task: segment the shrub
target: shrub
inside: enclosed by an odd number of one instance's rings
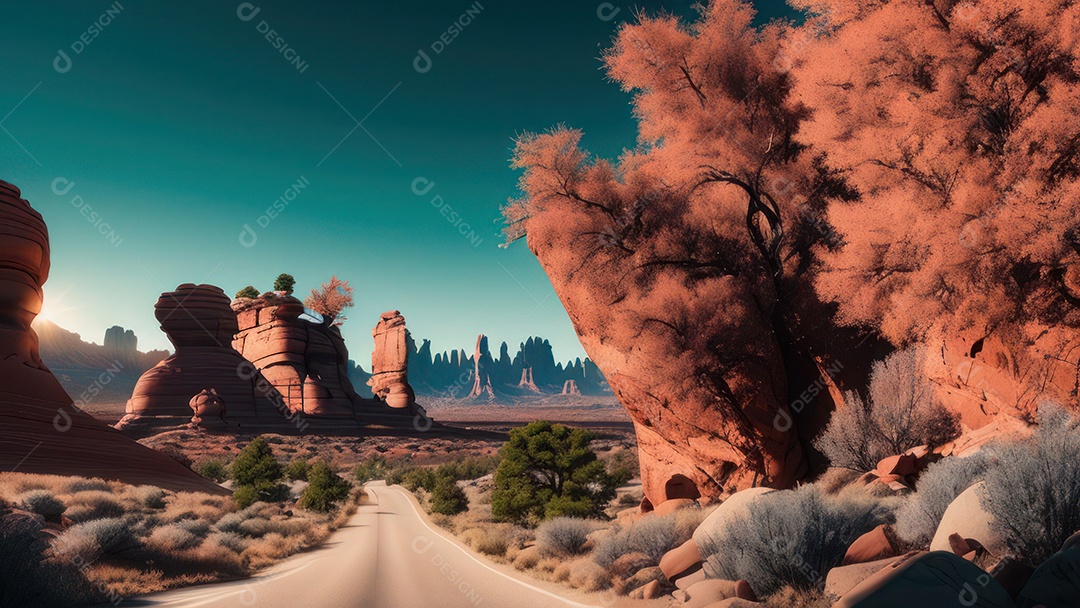
[[[287,294],[292,294],[295,283],[294,277],[290,274],[282,273],[276,279],[273,286],[274,291],[284,292]]]
[[[32,512],[42,516],[46,521],[55,522],[59,522],[61,516],[67,508],[64,502],[55,497],[52,493],[46,490],[33,490],[22,495],[15,500],[24,510]]]
[[[492,497],[492,512],[495,520],[520,523],[562,516],[588,517],[601,515],[603,509],[615,494],[615,481],[607,474],[604,464],[588,446],[594,435],[583,429],[572,429],[545,421],[536,421],[522,428],[511,429],[509,441],[500,450],[501,461],[494,476],[495,488]]]
[[[440,476],[437,480],[432,491],[430,501],[430,512],[446,515],[453,515],[468,510],[468,500],[464,492],[452,477]]]
[[[218,545],[237,553],[241,553],[250,545],[251,541],[236,533],[232,532],[214,532],[207,537],[206,542]]]
[[[222,460],[213,458],[200,461],[194,467],[195,472],[203,477],[218,483],[222,482],[229,478],[229,474],[226,465]]]
[[[167,495],[163,489],[153,486],[138,486],[131,491],[132,497],[142,506],[151,509],[163,509],[166,505],[165,499]]]
[[[448,476],[456,481],[477,479],[495,471],[499,464],[499,457],[494,455],[482,457],[468,457],[445,464],[437,468],[435,472],[436,476]]]
[[[363,483],[373,480],[385,478],[388,472],[388,467],[386,459],[380,455],[374,455],[369,457],[354,468],[353,474],[358,482]]]
[[[350,483],[341,477],[324,462],[317,462],[309,468],[308,475],[309,484],[298,501],[298,506],[305,509],[318,512],[331,512],[337,504],[347,498],[352,487]]]
[[[122,516],[125,510],[122,504],[112,493],[105,491],[90,490],[76,493],[68,498],[68,508],[66,512],[67,517],[76,523],[105,518],[113,518]]]
[[[119,517],[93,520],[75,525],[66,530],[58,541],[65,554],[73,550],[89,561],[93,561],[88,552],[95,555],[106,554],[115,554],[136,547],[138,543],[125,521]]]
[[[292,481],[307,481],[308,477],[309,464],[305,458],[298,458],[289,463],[285,470],[285,476]]]
[[[638,476],[640,472],[640,467],[638,455],[636,449],[622,449],[612,455],[607,464],[608,472],[616,485],[621,486]]]
[[[680,539],[676,529],[676,521],[674,515],[663,516],[664,517],[649,516],[641,518],[625,527],[599,539],[593,557],[594,561],[601,566],[609,569],[619,557],[631,553],[641,553],[649,557],[653,564],[658,564],[663,555],[680,544]]]
[[[74,560],[58,556],[50,559],[48,555],[48,543],[40,519],[22,514],[7,513],[0,515],[0,544],[4,549],[0,554],[0,606],[65,606],[94,603],[106,599],[95,591],[80,571]]]
[[[1029,565],[1035,567],[1057,552],[1068,537],[1080,528],[1080,466],[1080,421],[1073,420],[1061,406],[1046,404],[1039,409],[1039,425],[1029,440],[994,446],[991,450],[992,465],[985,475],[985,493],[981,497],[982,504],[993,516],[1010,549]]]
[[[434,471],[430,468],[414,466],[404,466],[396,469],[390,472],[387,478],[387,483],[394,485],[401,485],[411,492],[415,492],[418,489],[422,488],[430,492],[434,490],[436,479]]]
[[[966,457],[950,457],[933,464],[924,471],[919,478],[915,493],[907,497],[897,512],[895,530],[900,538],[913,546],[924,547],[929,545],[947,508],[959,494],[982,479],[986,471],[988,463],[985,453],[981,451]]]
[[[260,296],[260,292],[254,287],[249,285],[245,287],[236,293],[235,298],[240,299],[244,298],[251,299],[257,298]]]
[[[558,517],[542,522],[536,532],[536,544],[542,556],[568,556],[581,554],[588,537],[596,528],[595,523],[585,519],[566,517]]]
[[[261,436],[255,438],[240,452],[230,468],[233,481],[238,485],[233,497],[239,507],[244,508],[258,501],[271,502],[282,500],[288,497],[288,488],[279,482],[283,475],[282,468],[274,456],[267,440]]]
[[[858,499],[828,496],[815,486],[807,485],[795,490],[770,492],[754,501],[751,512],[735,519],[719,532],[716,548],[702,548],[706,561],[706,574],[711,578],[734,580],[745,579],[760,596],[769,595],[787,585],[799,590],[815,588],[821,585],[828,570],[840,564],[849,545],[862,534],[887,521],[891,515],[887,509],[867,498]]]
[[[882,459],[920,445],[940,445],[959,433],[959,417],[944,407],[937,396],[935,387],[921,371],[922,348],[912,347],[894,353],[873,365],[868,398],[864,401],[855,391],[845,394],[846,404],[834,412],[825,430],[813,444],[826,455],[832,466],[847,468],[863,472],[873,470]]]
[[[149,545],[161,551],[175,551],[192,548],[198,545],[202,541],[199,537],[179,525],[173,524],[156,528],[151,534],[148,540]]]

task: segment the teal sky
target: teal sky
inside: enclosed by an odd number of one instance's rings
[[[184,3],[75,1],[4,4],[0,9],[4,66],[0,95],[2,178],[17,185],[50,226],[53,270],[46,288],[46,316],[99,344],[107,326],[134,328],[142,349],[171,347],[152,314],[158,294],[186,282],[217,284],[230,294],[249,284],[266,291],[281,271],[295,275],[300,297],[334,274],[356,287],[356,304],[343,328],[353,358],[368,366],[372,346],[370,330],[383,310],[401,309],[414,336],[430,338],[436,351],[472,346],[480,332],[515,346],[532,334],[549,338],[560,360],[584,355],[564,310],[524,241],[503,250],[499,206],[516,193],[517,174],[507,167],[515,134],[545,129],[561,122],[586,130],[585,144],[595,153],[613,156],[636,142],[628,96],[603,77],[597,58],[620,23],[632,18],[633,6],[691,14],[691,2],[407,2],[403,3],[189,1]],[[258,220],[296,183],[306,184],[270,222]],[[414,65],[422,48],[432,62],[422,73]],[[761,7],[763,19],[785,8]],[[279,48],[265,37],[267,29],[275,30]],[[451,42],[438,49],[441,34]]]

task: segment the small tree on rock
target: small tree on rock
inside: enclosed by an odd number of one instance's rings
[[[274,282],[274,290],[282,292],[291,295],[295,284],[295,279],[291,274],[281,273]]]
[[[329,281],[321,285],[319,289],[312,290],[310,294],[304,301],[306,307],[340,324],[347,319],[341,315],[343,310],[353,306],[353,294],[354,290],[347,281],[341,281],[334,275]]]
[[[251,299],[258,298],[260,294],[258,290],[254,287],[249,285],[245,287],[236,293],[236,299],[246,298]]]

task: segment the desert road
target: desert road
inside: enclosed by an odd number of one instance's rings
[[[400,488],[381,485],[367,485],[368,495],[348,524],[332,535],[323,547],[287,560],[250,579],[193,587],[125,600],[120,606],[150,606],[176,608],[295,608],[299,606],[346,608],[599,608],[614,604],[614,596],[593,595],[594,602],[579,603],[538,586],[544,584],[515,578],[513,569],[489,563],[425,520],[413,498]]]

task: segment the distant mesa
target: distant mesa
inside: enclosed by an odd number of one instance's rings
[[[38,337],[30,325],[40,312],[43,300],[42,286],[47,280],[50,267],[50,254],[48,234],[44,221],[13,185],[0,181],[0,379],[0,412],[4,426],[4,441],[0,443],[0,471],[97,477],[135,484],[154,484],[167,489],[225,493],[224,489],[199,476],[170,457],[138,444],[77,408],[39,355]]]

